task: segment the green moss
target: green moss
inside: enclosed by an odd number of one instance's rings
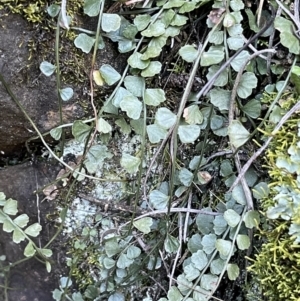
[[[300,231],[300,124],[297,116],[292,116],[295,118],[288,121],[275,135],[266,153],[266,166],[269,170],[270,182],[269,181],[270,192],[269,196],[261,201],[261,207],[266,223],[260,233],[260,237],[264,242],[248,271],[253,274],[255,281],[261,289],[264,296],[269,300],[300,300]],[[280,103],[282,109],[287,110],[297,101],[289,95]]]

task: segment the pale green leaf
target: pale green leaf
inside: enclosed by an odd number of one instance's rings
[[[246,143],[250,136],[250,134],[238,120],[233,120],[231,124],[229,125],[228,129],[228,133],[231,144],[236,148],[240,147],[241,146],[245,143]]]
[[[137,97],[142,97],[144,92],[145,86],[145,82],[144,78],[137,76],[126,76],[124,80],[124,84],[127,90]]]
[[[72,176],[79,182],[84,180],[85,178],[86,171],[85,168],[81,167],[83,168],[78,167],[76,168],[75,168],[73,173]]]
[[[213,229],[215,233],[215,234],[220,235],[226,231],[228,225],[226,221],[223,216],[216,216],[213,222],[214,226]]]
[[[179,12],[179,13],[183,13],[182,14],[193,11],[196,7],[197,3],[195,2],[186,2],[180,7]]]
[[[245,6],[242,0],[231,0],[230,2],[230,6],[233,11],[239,11],[245,8],[243,7]]]
[[[216,89],[212,89],[209,94],[211,103],[215,106],[220,110],[228,110],[230,101],[231,93],[230,91],[218,88],[214,88]]]
[[[56,66],[46,61],[43,61],[40,65],[40,69],[43,74],[47,76],[51,76],[54,72],[56,70]]]
[[[145,30],[141,32],[141,35],[147,37],[157,37],[163,35],[165,32],[165,27],[164,23],[160,21],[156,21],[155,23],[149,25],[149,27]]]
[[[94,164],[99,164],[99,163],[104,161],[107,158],[111,158],[112,156],[112,155],[108,150],[107,146],[98,144],[91,146],[87,154],[87,160]]]
[[[178,134],[181,142],[184,143],[193,143],[199,137],[200,133],[200,127],[197,125],[180,125],[178,128]]]
[[[108,301],[125,301],[125,298],[123,294],[119,292],[115,292],[115,293],[111,295],[108,299]]]
[[[4,214],[2,210],[0,210],[0,223],[4,223],[4,222],[8,217],[5,213]]]
[[[4,220],[3,221],[3,231],[7,232],[8,233],[9,233],[15,230],[16,228],[16,226],[9,220],[11,219],[6,219]]]
[[[236,265],[238,264],[228,264],[227,266],[227,270],[228,278],[233,281],[237,279],[239,275],[239,271],[240,271],[238,266]]]
[[[213,233],[213,226],[214,216],[208,214],[200,213],[199,213],[196,218],[196,223],[199,230],[202,234],[210,234],[212,231]],[[209,212],[212,212],[211,208],[203,208],[202,210]]]
[[[130,154],[124,153],[123,152],[120,162],[121,165],[127,172],[132,174],[137,172],[139,168],[141,161],[141,159],[137,157],[131,156]]]
[[[200,274],[200,273],[199,269],[195,268],[195,265],[193,263],[189,263],[191,264],[185,265],[183,271],[184,269],[185,276],[188,281],[192,281],[197,278]]]
[[[207,256],[203,250],[198,250],[197,252],[192,254],[191,259],[191,261],[198,270],[202,271],[207,264],[208,262],[208,260]]]
[[[110,133],[112,130],[112,128],[110,124],[102,118],[101,117],[98,121],[98,123],[97,128],[98,132],[103,133]]]
[[[242,111],[250,117],[255,119],[259,117],[261,112],[261,102],[255,99],[253,99],[248,102],[247,102],[245,106],[242,107]]]
[[[243,46],[245,42],[244,38],[241,36],[236,36],[232,37],[229,37],[227,40],[227,42],[229,49],[233,50],[237,50],[243,47]]]
[[[240,215],[233,210],[231,209],[229,209],[224,212],[224,218],[227,222],[230,227],[234,227],[237,226],[241,218]]]
[[[231,37],[241,35],[243,32],[243,26],[242,28],[241,24],[236,24],[232,26],[227,28],[228,33]]]
[[[116,238],[112,238],[114,239],[108,239],[110,240],[106,241],[104,246],[106,255],[109,257],[112,257],[117,254],[121,251]]]
[[[153,223],[153,219],[149,217],[145,217],[138,220],[135,220],[133,223],[134,227],[135,227],[140,231],[146,234],[150,233],[151,231],[151,227]]]
[[[24,232],[28,235],[33,237],[37,237],[42,229],[42,226],[40,224],[36,223],[33,224],[26,228]]]
[[[118,268],[123,269],[124,269],[130,266],[134,261],[133,259],[129,259],[126,254],[122,253],[121,253],[117,261],[117,264],[116,264]]]
[[[219,45],[223,43],[224,36],[224,32],[219,30],[215,30],[217,31],[211,32],[211,34],[209,36],[209,42],[216,45]]]
[[[249,52],[244,50],[234,58],[230,64],[233,69],[237,72],[238,72],[248,59],[250,56]]]
[[[141,253],[141,249],[135,246],[132,245],[128,247],[127,252],[127,257],[130,259],[134,259],[138,257],[139,257],[139,256]]]
[[[287,48],[288,48],[289,52],[297,55],[298,54],[300,53],[300,46],[299,39],[296,37],[295,37],[293,33],[289,32],[282,32],[284,33],[280,33],[280,40],[281,44]]]
[[[251,95],[253,89],[257,87],[257,79],[254,73],[250,72],[245,72],[241,77],[241,78],[238,85],[237,92],[237,93],[239,97],[244,99]]]
[[[47,14],[48,12],[49,16],[54,17],[56,17],[58,14],[60,10],[60,6],[55,4],[51,4],[51,5],[47,7]]]
[[[61,277],[60,280],[60,285],[62,288],[66,288],[71,286],[72,284],[72,280],[68,277]]]
[[[213,260],[210,265],[210,272],[213,274],[217,275],[221,274],[221,273],[223,270],[226,264],[226,261],[221,259],[222,258],[218,258],[218,259]]]
[[[52,250],[50,249],[39,249],[39,250],[43,256],[47,257],[48,258],[52,256],[53,254]]]
[[[188,17],[178,14],[175,14],[175,15],[173,19],[170,24],[172,26],[182,26],[186,24],[188,19]]]
[[[145,104],[153,106],[158,106],[158,105],[166,100],[165,94],[164,90],[160,89],[146,89],[145,91],[144,100]]]
[[[188,124],[200,124],[202,123],[204,118],[202,113],[199,109],[199,106],[195,105],[192,105],[184,109],[183,116],[185,120]]]
[[[117,90],[117,91],[112,100],[113,105],[118,108],[120,107],[120,102],[127,96],[133,96],[133,94],[126,89],[122,87],[119,87]]]
[[[202,288],[209,291],[214,291],[216,290],[216,286],[218,282],[218,277],[214,275],[210,274],[204,274],[201,278],[200,284],[201,288]]]
[[[16,215],[18,211],[17,206],[17,201],[10,198],[5,202],[3,209],[3,212],[9,215]]]
[[[189,63],[193,62],[196,58],[198,54],[198,52],[195,48],[194,46],[190,45],[186,45],[182,47],[181,47],[179,51],[179,55],[183,58],[182,59]]]
[[[159,56],[162,50],[162,48],[160,48],[153,46],[148,46],[146,51],[143,54],[141,58],[142,60],[146,60],[151,58],[155,58],[155,57]]]
[[[72,133],[75,139],[79,142],[84,142],[88,135],[89,135],[91,129],[92,128],[81,121],[77,120],[73,123],[72,129]]]
[[[175,124],[176,120],[176,115],[173,113],[168,109],[163,107],[164,108],[159,108],[156,113],[155,116],[156,123],[163,128],[168,129],[172,127]]]
[[[192,184],[193,178],[194,177],[193,173],[188,170],[189,169],[183,168],[179,171],[179,175],[178,176],[181,183],[187,187],[188,187]]]
[[[151,16],[147,14],[141,15],[143,14],[138,14],[134,19],[134,21],[133,21],[135,25],[136,25],[138,30],[141,31],[145,29],[148,25],[151,19]]]
[[[84,8],[84,13],[91,17],[94,17],[98,15],[100,11],[100,6],[101,0],[85,0],[83,8]]]
[[[237,237],[237,245],[240,250],[247,250],[250,246],[250,240],[248,236],[246,235],[239,234]]]
[[[121,76],[112,66],[107,64],[104,64],[100,67],[99,71],[102,77],[109,86],[114,84],[118,81],[120,80]]]
[[[188,291],[192,288],[193,284],[192,282],[187,280],[185,276],[182,274],[177,277],[177,286],[179,290],[180,290],[182,294],[186,295]]]
[[[238,203],[242,205],[246,205],[247,201],[243,187],[241,184],[237,184],[232,191],[232,198]]]
[[[165,138],[167,134],[167,130],[163,128],[157,124],[151,124],[153,125],[148,125],[146,128],[147,133],[149,138],[149,141],[152,143],[157,143]]]
[[[198,251],[198,250],[202,250],[203,246],[202,248],[202,243],[200,242],[202,242],[200,234],[196,233],[198,234],[195,234],[191,237],[189,238],[188,243],[188,248],[191,253],[194,253]]]
[[[225,70],[221,72],[221,73],[214,82],[214,86],[221,86],[219,87],[226,85],[228,82],[228,71],[226,68]],[[219,65],[213,65],[208,69],[209,71],[206,76],[209,81],[218,71],[219,71],[220,67]]]
[[[120,103],[120,109],[121,107],[122,111],[126,111],[127,116],[135,120],[139,119],[142,111],[142,106],[143,108],[142,102],[138,100],[138,98],[132,95],[133,96],[126,96],[122,99]]]
[[[180,198],[183,194],[186,190],[187,192],[188,187],[184,186],[180,186],[175,190],[174,195],[178,198]]]
[[[246,227],[251,229],[257,227],[258,224],[259,226],[260,220],[260,216],[258,212],[252,210],[247,212],[244,217],[244,220]]]
[[[53,299],[57,301],[61,301],[61,296],[62,298],[63,291],[58,290],[60,289],[54,289],[56,290],[52,291],[52,295]]]
[[[223,25],[226,29],[227,28],[234,26],[236,23],[236,21],[234,17],[231,13],[226,13],[224,18],[223,21]]]
[[[29,222],[29,218],[27,214],[23,214],[17,217],[13,220],[14,223],[21,228],[25,228],[23,227],[27,226],[28,222]]]
[[[264,182],[260,182],[252,189],[254,198],[258,199],[259,200],[268,197],[270,190],[268,184]]]
[[[209,66],[220,63],[224,58],[224,47],[220,46],[211,46],[208,50],[207,52],[204,52],[201,58],[200,63],[201,66]]]
[[[120,118],[115,121],[115,124],[119,126],[120,127],[120,131],[124,134],[127,135],[131,132],[131,128],[129,124],[128,124],[124,118]]]
[[[56,140],[59,140],[61,137],[62,132],[62,128],[55,128],[51,130],[50,133],[51,137]]]
[[[48,261],[45,262],[46,266],[46,269],[48,273],[50,273],[52,268],[51,265],[52,264]],[[78,301],[76,300],[80,301],[82,300],[77,299],[73,299],[74,301]]]
[[[151,61],[149,65],[141,72],[141,76],[146,77],[151,77],[155,75],[160,73],[162,66],[162,64],[158,61]]]
[[[230,253],[232,245],[232,242],[227,240],[221,239],[217,239],[216,244],[215,243],[216,248],[222,256],[227,257]]]
[[[24,251],[24,256],[26,257],[30,257],[35,256],[33,255],[37,252],[36,251],[32,243],[33,242],[29,242],[25,248]]]
[[[154,190],[150,192],[149,197],[150,203],[153,207],[154,208],[159,210],[164,209],[166,208],[169,200],[169,196],[158,190]]]
[[[113,14],[103,13],[101,21],[101,24],[102,30],[106,32],[110,32],[115,31],[119,29],[121,24],[121,19],[119,15],[117,14]]]
[[[63,101],[67,101],[71,99],[73,96],[74,92],[72,88],[68,87],[60,90],[59,90],[61,98]]]
[[[167,236],[164,242],[164,248],[167,253],[176,253],[178,250],[179,246],[179,242],[177,238],[167,233]]]
[[[215,250],[215,246],[216,240],[217,239],[216,235],[211,233],[212,234],[205,235],[203,236],[202,241],[203,250],[206,254],[210,254]]]
[[[0,206],[3,206],[5,203],[6,199],[6,195],[2,192],[0,192]]]
[[[19,243],[22,241],[24,241],[26,237],[25,236],[23,232],[24,231],[19,230],[21,229],[15,228],[14,232],[13,233],[13,241],[18,244]]]
[[[142,69],[144,69],[148,67],[150,63],[150,60],[141,60],[142,54],[138,52],[135,52],[129,57],[127,61],[129,65],[133,68]]]
[[[95,38],[93,38],[84,33],[80,33],[76,38],[74,41],[75,46],[80,49],[85,53],[89,53],[91,50],[94,44],[95,40]]]
[[[185,301],[206,301],[210,298],[207,296],[210,296],[210,292],[205,290],[199,286],[195,286],[197,287],[193,287],[193,298],[189,298]]]
[[[170,0],[172,1],[168,1],[163,7],[165,9],[177,7],[180,7],[186,3],[185,1],[181,0]]]
[[[177,287],[173,286],[169,289],[167,296],[168,297],[168,301],[180,301],[184,298],[183,297]]]
[[[81,293],[79,292],[74,292],[72,295],[72,297],[73,301],[84,301],[84,300]]]

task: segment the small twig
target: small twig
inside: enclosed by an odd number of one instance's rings
[[[300,23],[299,14],[299,0],[295,0],[294,3],[294,17],[298,25]]]
[[[36,201],[37,211],[37,215],[38,223],[41,224],[40,214],[40,210],[39,195],[40,194],[36,193]],[[36,187],[37,192],[38,190],[38,183],[37,176],[37,172],[35,169],[35,175]],[[42,248],[41,245],[41,238],[40,235],[38,239],[39,246],[40,250]]]
[[[171,273],[169,281],[169,288],[170,290],[173,283],[173,277],[175,273],[177,267],[177,263],[180,257],[182,249],[182,241],[183,237],[182,233],[183,227],[183,218],[182,213],[179,213],[178,217],[179,219],[179,225],[178,229],[179,231],[178,238],[179,242],[179,246],[177,250],[175,258],[173,263],[173,267]]]
[[[187,240],[187,234],[189,222],[190,212],[187,212],[186,217],[185,215],[185,220],[183,236],[183,241],[186,242]],[[187,207],[187,209],[191,209],[191,203],[193,194],[190,191],[189,195]]]
[[[158,149],[155,153],[151,160],[150,164],[147,170],[143,186],[144,199],[147,203],[147,182],[150,175],[151,170],[154,164],[156,159],[160,153],[167,142],[170,136],[171,135],[174,128],[174,126],[172,126],[169,130],[166,136],[161,143]]]
[[[230,103],[229,107],[228,116],[229,124],[231,124],[233,120],[234,116],[234,107],[237,91],[238,86],[243,73],[245,68],[250,61],[257,56],[262,53],[267,52],[273,52],[276,50],[266,49],[265,50],[261,50],[254,53],[247,59],[241,67],[236,77],[236,78],[232,91]],[[245,195],[247,202],[247,206],[249,210],[253,210],[254,208],[252,196],[251,192],[243,175],[241,178],[241,182]],[[238,155],[234,156],[235,163],[237,170],[240,175],[241,167]],[[236,150],[232,145],[231,147],[233,152],[237,151]]]
[[[268,146],[276,134],[284,124],[293,114],[299,110],[300,110],[300,102],[297,102],[282,118],[278,123],[272,132],[271,135],[266,141],[262,147],[261,147],[254,153],[243,167],[240,172],[238,176],[232,185],[229,190],[229,192],[233,190],[233,189],[239,182],[244,176],[245,174],[252,164],[262,153]]]

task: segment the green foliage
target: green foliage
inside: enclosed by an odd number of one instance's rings
[[[62,277],[59,288],[53,292],[53,298],[58,301],[65,299],[76,301],[106,299],[110,301],[121,301],[129,299],[133,289],[149,286],[149,276],[168,288],[160,300],[208,300],[213,296],[225,274],[233,282],[239,277],[240,271],[236,261],[236,255],[250,248],[251,242],[248,231],[260,225],[260,217],[257,211],[248,209],[247,188],[252,187],[254,198],[262,203],[266,200],[266,218],[274,220],[270,223],[284,239],[293,239],[294,244],[300,241],[298,177],[300,150],[295,142],[298,138],[294,133],[292,146],[280,148],[268,154],[272,169],[269,174],[278,182],[268,186],[264,181],[256,184],[258,177],[252,168],[245,176],[244,182],[227,191],[238,174],[239,166],[234,167],[232,159],[221,160],[211,156],[220,147],[223,151],[229,148],[233,151],[244,146],[253,135],[254,120],[262,117],[262,102],[266,101],[267,96],[251,95],[259,92],[265,75],[269,75],[269,80],[285,71],[285,66],[273,61],[256,57],[249,61],[252,52],[246,48],[242,50],[249,28],[256,33],[262,29],[252,10],[246,9],[248,23],[243,20],[244,1],[238,0],[227,1],[194,0],[189,2],[178,0],[164,0],[148,3],[144,9],[139,6],[128,16],[129,8],[122,16],[116,13],[103,13],[104,2],[99,0],[84,0],[83,11],[89,17],[99,17],[97,32],[83,28],[73,27],[78,32],[74,42],[75,47],[85,54],[93,53],[92,66],[97,65],[97,51],[105,48],[106,38],[116,43],[120,53],[128,53],[127,66],[123,76],[109,64],[98,65],[96,70],[91,70],[95,84],[101,87],[105,85],[116,87],[100,109],[98,101],[94,118],[87,121],[76,120],[72,125],[72,134],[77,142],[86,146],[86,152],[81,166],[76,166],[73,176],[79,181],[100,171],[104,171],[103,165],[112,159],[117,162],[120,174],[113,179],[122,181],[125,176],[133,182],[131,189],[135,194],[134,215],[129,218],[125,215],[114,222],[111,216],[98,215],[91,225],[79,230],[71,245],[70,274],[79,285],[81,292],[70,294],[72,282],[69,277]],[[153,78],[162,73],[164,66],[159,59],[179,35],[190,20],[196,24],[206,17],[207,33],[201,36],[202,45],[180,45],[178,53],[178,63],[169,58],[177,71],[184,72],[191,64],[191,75],[186,86],[180,87],[185,90],[179,105],[167,96],[169,91],[153,86],[155,82]],[[282,16],[277,16],[274,24],[259,37],[258,44],[273,33],[276,28],[280,33],[280,43],[295,54],[299,54],[299,42],[293,31],[293,22]],[[134,132],[139,138],[136,150],[119,150],[117,155],[108,149],[108,144],[117,127],[122,134],[129,136]],[[269,295],[275,298],[275,292],[270,292],[272,275],[265,276],[268,270],[262,267],[264,262],[276,248],[266,254],[259,255],[251,270],[259,276]],[[202,79],[212,85],[209,93],[193,96],[189,89],[200,65]],[[269,119],[270,127],[281,119],[290,101],[273,105]],[[45,61],[40,64],[40,71],[46,76],[59,75],[59,67]],[[29,257],[38,251],[46,257],[49,250],[37,250],[30,241],[24,251]],[[163,142],[155,154],[163,153],[159,160],[154,159],[150,166],[148,154],[159,142]],[[162,260],[166,266],[173,263],[171,279],[167,284],[162,269]],[[58,88],[62,100],[67,101],[73,96],[72,88]],[[18,229],[6,224],[4,230],[13,232],[16,241],[23,239]],[[280,91],[284,82],[279,81],[266,87],[266,91]],[[299,88],[299,70],[294,67],[292,81],[298,92]],[[58,141],[62,136],[62,126],[51,130],[50,135]],[[59,7],[53,3],[47,10],[51,17],[58,16]],[[205,4],[205,13],[197,21],[192,13]],[[6,215],[14,212],[13,202],[9,201],[3,211]],[[38,231],[38,226],[24,229],[24,235],[31,235]],[[287,298],[285,289],[278,285],[278,295]],[[271,17],[269,11],[261,10],[261,16],[266,19]],[[281,136],[275,141],[279,145],[289,134]],[[151,174],[152,184],[141,182]],[[215,196],[208,187],[209,182],[217,191]],[[13,220],[21,228],[25,220]],[[141,205],[147,212],[138,216]],[[176,260],[185,253],[183,263]],[[297,292],[289,278],[289,287]],[[230,60],[236,51],[240,52],[234,59]],[[285,255],[285,249],[280,246],[280,252]],[[284,218],[284,226],[277,222]],[[170,140],[170,151],[165,145]],[[236,158],[240,161],[239,153],[235,153]],[[142,199],[141,190],[145,193]]]
[[[38,248],[31,237],[38,237],[42,229],[41,225],[37,223],[28,226],[29,218],[27,214],[22,214],[14,218],[10,216],[15,216],[18,212],[17,205],[17,201],[10,198],[6,199],[5,193],[0,192],[0,223],[3,224],[3,231],[8,233],[12,233],[12,238],[14,243],[18,244],[22,242],[22,241],[26,241],[26,246],[24,250],[24,257],[32,257],[37,254],[44,262],[49,273],[51,271],[51,267],[50,263],[47,258],[52,257],[52,251],[49,249]]]

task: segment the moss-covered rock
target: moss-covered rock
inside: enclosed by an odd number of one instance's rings
[[[299,217],[300,197],[300,123],[298,117],[294,116],[279,131],[275,133],[271,144],[266,154],[266,166],[269,170],[270,181],[269,184],[270,192],[268,196],[261,200],[261,208],[266,221],[261,230],[261,238],[264,242],[261,248],[255,258],[252,265],[249,269],[262,290],[263,295],[267,297],[267,300],[300,300],[300,244],[300,221]],[[279,108],[283,114],[296,100],[286,95]]]

